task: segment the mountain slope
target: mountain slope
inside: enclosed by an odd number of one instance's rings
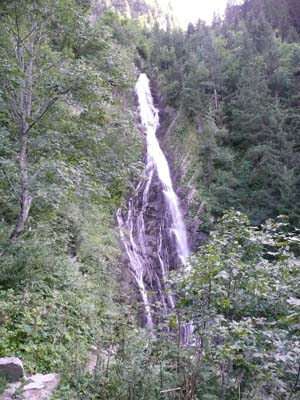
[[[95,20],[108,9],[112,10],[129,18],[137,18],[143,24],[147,26],[152,26],[156,22],[163,28],[169,25],[173,26],[176,24],[176,20],[170,0],[93,0],[93,19]]]

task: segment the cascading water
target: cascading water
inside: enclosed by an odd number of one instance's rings
[[[176,193],[173,188],[168,164],[165,156],[160,147],[156,134],[159,124],[159,111],[154,106],[150,88],[150,83],[146,74],[142,73],[136,85],[136,91],[138,98],[142,129],[146,136],[147,148],[147,159],[143,177],[128,204],[128,212],[126,220],[122,217],[121,209],[117,215],[122,239],[129,259],[129,269],[137,285],[144,305],[146,326],[152,333],[154,329],[154,323],[152,313],[152,308],[154,292],[165,310],[175,308],[175,301],[167,285],[168,278],[170,269],[174,269],[178,264],[185,264],[189,255],[189,250],[186,230]]]

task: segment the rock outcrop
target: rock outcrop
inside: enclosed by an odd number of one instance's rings
[[[52,373],[44,375],[42,374],[37,374],[30,377],[25,384],[22,389],[22,400],[45,400],[49,399],[58,385],[60,380],[59,374]]]
[[[22,362],[19,358],[15,357],[3,357],[5,358],[0,358],[0,376],[4,376],[5,379],[9,382],[14,382],[18,381],[24,377],[24,370]]]
[[[0,376],[4,376],[7,381],[11,382],[5,390],[0,396],[0,400],[10,400],[17,398],[21,400],[46,400],[50,398],[59,384],[60,379],[60,375],[56,373],[45,374],[37,374],[27,377],[26,378],[22,362],[18,357],[5,357],[0,359]]]
[[[152,26],[156,21],[162,29],[168,25],[173,26],[178,25],[175,16],[170,0],[92,0],[92,20],[95,21],[104,11],[109,9],[121,14],[129,18],[134,18],[140,20],[145,26]]]
[[[42,374],[37,374],[26,378],[24,382],[17,382],[9,385],[2,395],[0,395],[0,400],[11,400],[15,398],[16,392],[18,395],[17,399],[24,400],[46,400],[50,398],[59,384],[60,378],[59,374],[52,373],[44,375]]]

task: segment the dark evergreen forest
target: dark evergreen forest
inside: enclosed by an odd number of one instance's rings
[[[247,1],[241,6],[227,6],[225,20],[215,18],[210,28],[200,21],[195,25],[189,24],[187,32],[175,31],[160,31],[156,25],[152,34],[153,46],[150,60],[154,73],[158,78],[167,103],[176,109],[187,122],[181,122],[182,135],[191,126],[196,129],[198,143],[194,161],[197,165],[199,186],[212,214],[220,216],[225,209],[233,207],[246,213],[254,224],[259,224],[268,218],[283,214],[288,215],[292,225],[299,225],[299,176],[299,98],[299,36],[300,6],[297,1]]]

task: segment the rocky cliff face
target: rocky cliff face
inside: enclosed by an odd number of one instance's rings
[[[93,18],[95,21],[105,10],[110,9],[127,17],[128,18],[136,18],[143,24],[147,26],[152,26],[155,22],[159,23],[160,27],[165,28],[167,25],[174,26],[176,22],[173,9],[170,0],[92,0]]]
[[[160,118],[161,124],[157,134],[162,148],[169,163],[176,192],[180,200],[183,207],[183,213],[188,233],[190,249],[194,251],[198,249],[199,245],[207,240],[207,233],[204,227],[204,221],[207,217],[207,206],[202,193],[202,182],[199,176],[199,169],[197,151],[194,150],[200,147],[200,133],[201,129],[200,125],[196,127],[192,125],[186,117],[165,104],[163,97],[159,92],[158,84],[156,82],[153,89],[156,104],[160,110]]]

